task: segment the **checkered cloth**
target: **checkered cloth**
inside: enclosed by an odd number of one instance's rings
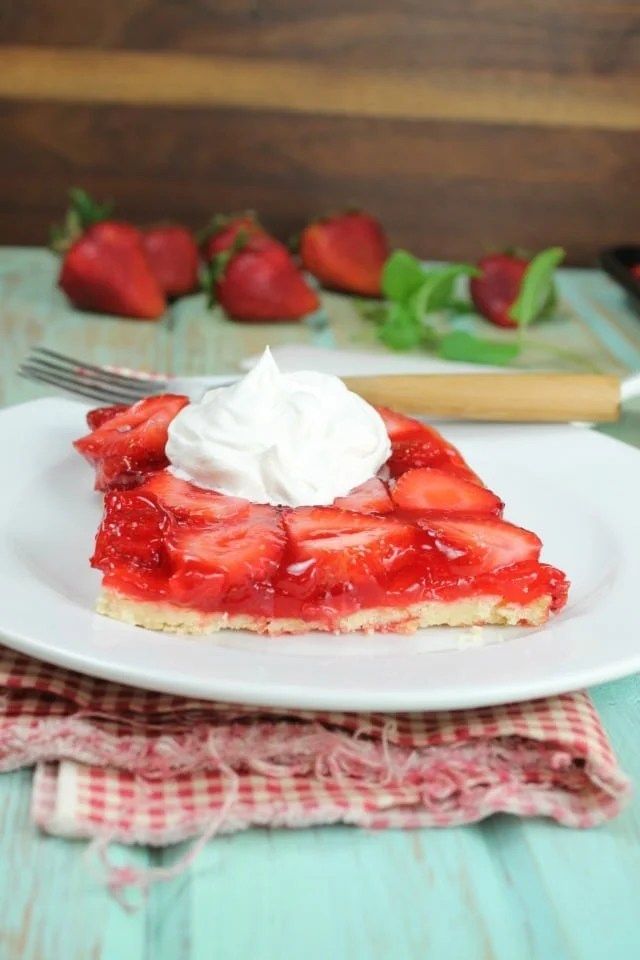
[[[458,712],[386,715],[276,710],[205,702],[135,689],[73,673],[0,648],[0,770],[34,765],[32,815],[39,827],[54,834],[160,845],[260,825],[295,827],[340,822],[371,828],[441,826],[468,823],[502,810],[525,816],[545,815],[571,827],[590,827],[616,815],[630,791],[587,693],[576,693],[533,702]]]

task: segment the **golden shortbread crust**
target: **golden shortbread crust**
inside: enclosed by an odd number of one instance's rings
[[[452,602],[432,601],[417,603],[404,608],[382,607],[360,610],[343,617],[330,626],[321,621],[306,621],[296,618],[263,618],[240,614],[208,613],[167,603],[136,600],[104,587],[98,598],[96,609],[101,614],[135,625],[154,630],[195,635],[213,633],[225,629],[250,631],[269,635],[304,633],[312,630],[339,633],[358,631],[369,632],[387,630],[408,633],[422,627],[441,626],[467,627],[477,625],[540,625],[547,620],[552,599],[550,595],[544,595],[526,605],[506,602],[499,596],[485,595]]]

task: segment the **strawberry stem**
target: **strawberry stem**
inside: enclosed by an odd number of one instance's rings
[[[50,246],[56,253],[65,253],[74,242],[91,226],[108,219],[112,215],[113,207],[112,202],[98,203],[93,200],[87,192],[80,188],[75,187],[69,191],[70,204],[62,224],[52,226],[50,233]]]

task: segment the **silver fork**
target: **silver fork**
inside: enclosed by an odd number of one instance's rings
[[[38,346],[33,348],[17,370],[18,374],[24,378],[53,386],[72,394],[110,404],[131,404],[148,396],[169,391],[185,393],[194,398],[200,395],[209,387],[231,382],[229,377],[207,377],[171,378],[158,374],[147,374],[140,371],[93,364],[73,358],[45,347]]]
[[[535,372],[517,373],[513,370],[500,372],[388,375],[344,377],[344,383],[371,403],[400,408],[409,413],[459,420],[538,422],[609,421],[617,419],[621,402],[640,396],[640,372],[621,380],[609,375]],[[28,379],[51,385],[67,392],[104,403],[129,405],[146,397],[166,392],[184,394],[191,400],[199,400],[206,390],[231,383],[239,378],[234,376],[178,377],[146,373],[125,368],[96,365],[81,361],[44,347],[35,347],[19,368],[18,374]],[[548,403],[551,389],[556,402]],[[526,385],[527,391],[523,408],[523,389]],[[461,390],[466,400],[460,404]]]

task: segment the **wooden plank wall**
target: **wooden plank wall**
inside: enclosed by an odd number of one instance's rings
[[[0,7],[0,243],[40,243],[46,236],[48,222],[58,217],[68,185],[79,184],[117,200],[122,213],[142,221],[171,216],[199,226],[214,211],[254,207],[277,232],[286,235],[315,213],[349,204],[364,205],[382,217],[394,241],[426,256],[472,257],[487,246],[565,244],[574,263],[591,263],[602,245],[640,238],[640,5],[634,0],[221,0],[120,0],[98,3],[75,0],[2,0]]]

